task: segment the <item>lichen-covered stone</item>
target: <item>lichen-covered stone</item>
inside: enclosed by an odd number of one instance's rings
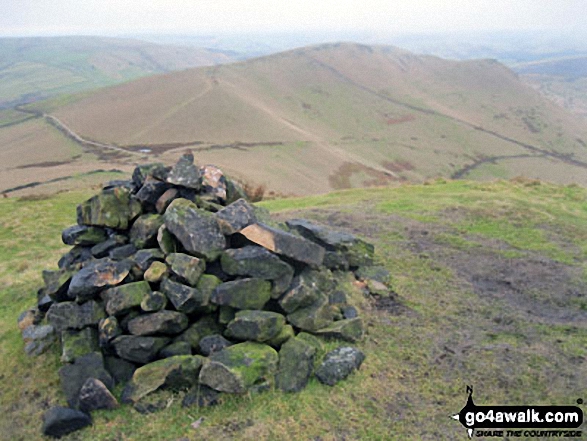
[[[192,154],[185,154],[181,156],[176,164],[169,173],[166,180],[169,183],[198,190],[202,187],[202,176],[200,168],[194,165],[194,158]]]
[[[44,435],[56,438],[60,438],[68,434],[82,429],[92,424],[91,417],[87,414],[78,410],[57,406],[51,408],[43,414],[43,421],[42,432]]]
[[[301,390],[306,386],[309,379],[312,374],[314,365],[314,357],[316,353],[316,349],[311,345],[302,339],[292,338],[283,344],[279,352],[279,359],[278,370],[276,376],[276,386],[281,390],[285,392],[297,392]]]
[[[222,171],[218,167],[211,165],[207,165],[200,168],[202,179],[201,197],[221,202],[225,202],[227,195],[227,191],[226,180]]]
[[[329,250],[337,251],[341,251],[351,267],[355,267],[368,265],[372,265],[374,253],[374,246],[363,240],[349,233],[339,231],[335,231],[325,226],[313,223],[309,221],[301,219],[293,219],[286,222],[287,225],[309,239],[323,246]]]
[[[164,277],[168,275],[168,269],[167,265],[161,262],[156,261],[152,263],[144,274],[144,280],[153,283],[157,283],[161,281]]]
[[[168,300],[166,296],[161,292],[157,291],[153,291],[148,293],[143,299],[140,304],[141,310],[145,312],[154,312],[162,310],[166,307]]]
[[[69,298],[75,298],[80,302],[94,298],[97,293],[106,288],[120,284],[129,274],[131,267],[131,263],[127,261],[116,262],[109,259],[101,259],[89,263],[72,277],[68,290],[68,294]]]
[[[61,336],[62,353],[61,360],[62,362],[71,363],[77,358],[90,353],[99,351],[98,336],[98,332],[96,329],[88,327],[79,331],[73,330],[68,330],[62,331]]]
[[[201,307],[207,306],[209,302],[209,298],[202,292],[197,289],[175,282],[169,279],[164,279],[160,287],[161,292],[163,292],[178,311],[189,314]]]
[[[226,203],[228,205],[242,198],[246,200],[248,199],[246,194],[244,190],[241,185],[237,182],[225,176],[226,180],[226,188],[227,192]]]
[[[248,226],[239,232],[252,242],[257,244],[273,252],[313,266],[318,266],[322,264],[325,252],[324,248],[304,238],[269,226],[261,223],[257,223]]]
[[[231,321],[233,320],[237,311],[236,309],[229,306],[220,306],[218,309],[218,323],[222,325],[226,325]]]
[[[95,245],[106,240],[107,236],[104,228],[75,225],[65,229],[62,233],[62,240],[65,245],[80,245],[84,246]]]
[[[192,355],[192,350],[191,345],[187,342],[182,341],[178,341],[169,344],[162,349],[159,353],[160,358],[166,358],[181,355]]]
[[[118,187],[109,190],[105,190],[91,198],[77,207],[78,224],[92,226],[100,226],[123,230],[127,229],[135,211],[131,206],[130,191],[127,189]]]
[[[123,403],[135,403],[150,393],[158,389],[164,385],[175,389],[190,387],[196,384],[198,376],[205,358],[199,356],[184,355],[167,358],[153,362],[139,368],[135,371],[131,380],[127,385],[122,396]]]
[[[47,322],[54,327],[58,333],[66,329],[81,329],[87,326],[98,324],[100,320],[106,317],[103,307],[98,303],[94,301],[89,301],[80,305],[74,302],[63,302],[53,304],[47,313]]]
[[[166,255],[178,251],[179,247],[178,241],[175,238],[170,232],[164,224],[159,229],[157,235],[157,242],[161,251]]]
[[[113,288],[111,288],[103,293],[103,297],[106,301],[106,310],[109,315],[119,316],[128,313],[131,309],[139,306],[143,300],[151,291],[149,284],[145,281],[140,281],[138,282],[130,283]]]
[[[143,364],[148,363],[156,358],[158,352],[167,345],[170,339],[161,337],[139,336],[121,335],[113,340],[112,344],[116,352],[119,357],[132,362]]]
[[[322,363],[316,371],[315,374],[319,381],[326,385],[333,386],[340,381],[343,380],[360,367],[366,356],[358,349],[351,347],[340,347],[326,354]]]
[[[325,328],[315,331],[316,334],[323,337],[345,340],[351,342],[359,341],[363,336],[363,325],[360,317],[350,319],[337,321]]]
[[[279,348],[284,343],[291,338],[295,336],[295,332],[292,326],[287,324],[282,327],[280,332],[275,336],[265,342],[267,344],[275,348]]]
[[[95,410],[104,409],[112,410],[118,408],[119,404],[117,400],[108,389],[100,380],[93,378],[89,378],[81,387],[79,397],[79,409],[84,412],[89,413]]]
[[[242,198],[220,210],[216,214],[216,218],[223,234],[230,235],[237,233],[246,227],[257,222],[257,220],[254,207]]]
[[[256,278],[247,278],[223,283],[217,286],[212,294],[210,301],[215,304],[229,306],[238,309],[262,309],[270,298],[271,294],[271,282]]]
[[[389,284],[391,281],[391,276],[389,271],[385,267],[381,266],[374,265],[372,266],[362,266],[358,268],[355,272],[355,274],[359,280],[365,281],[370,280],[374,280],[379,282],[383,284]]]
[[[272,381],[277,368],[278,358],[277,352],[269,346],[253,342],[245,342],[231,346],[211,355],[208,363],[203,366],[200,372],[199,379],[200,384],[208,386],[215,390],[230,393],[244,393],[255,385],[265,381]]]
[[[144,214],[135,221],[130,231],[130,242],[138,248],[138,249],[151,248],[157,245],[157,234],[159,229],[163,223],[163,216],[156,214]]]
[[[107,347],[112,340],[123,333],[120,324],[115,316],[110,316],[100,321],[98,327],[98,339],[100,347]]]
[[[165,180],[169,172],[169,170],[164,164],[160,163],[153,163],[149,164],[142,164],[137,166],[133,171],[132,180],[136,188],[140,188],[145,182],[148,176],[150,176],[160,180]]]
[[[305,332],[301,332],[296,335],[296,339],[302,340],[309,344],[315,348],[317,353],[318,353],[322,352],[324,348],[324,344],[323,343],[319,338],[312,334]]]
[[[95,352],[76,358],[73,364],[65,364],[59,371],[59,375],[62,389],[70,406],[74,408],[78,408],[79,402],[79,394],[82,387],[89,378],[94,378],[100,380],[108,389],[112,389],[114,385],[113,379],[104,367],[104,362],[102,354]]]
[[[235,317],[228,325],[225,334],[228,337],[243,341],[247,340],[252,341],[264,342],[277,336],[280,332],[285,324],[285,317],[278,313],[266,311],[246,310],[237,312]]]
[[[153,177],[148,176],[142,186],[134,196],[135,199],[141,203],[141,205],[149,211],[153,211],[158,200],[171,186],[167,183],[159,180]]]
[[[188,319],[186,315],[182,313],[174,311],[163,310],[158,312],[141,315],[131,320],[128,324],[128,329],[131,335],[146,335],[161,334],[172,335],[180,333],[188,327]]]
[[[226,246],[226,240],[221,231],[214,215],[206,211],[199,209],[194,203],[184,199],[176,199],[170,204],[165,213],[165,225],[170,232],[178,239],[188,253],[204,258],[208,260],[213,260],[218,257]]]
[[[171,266],[171,271],[188,284],[194,287],[205,270],[206,266],[205,260],[181,253],[172,253],[166,256],[166,262]]]
[[[297,328],[308,331],[315,331],[326,327],[331,324],[334,318],[332,308],[328,303],[328,300],[324,294],[320,293],[318,298],[312,305],[294,310],[294,312],[287,315],[288,322]]]
[[[283,293],[289,286],[292,281],[294,273],[293,267],[282,260],[274,254],[264,248],[256,246],[246,246],[242,248],[226,250],[221,257],[221,263],[223,271],[230,275],[246,276],[264,279],[273,281],[272,295],[273,299]]]
[[[193,350],[197,350],[201,339],[207,336],[222,333],[223,329],[212,316],[204,316],[190,326],[181,334],[174,339],[174,341],[184,341],[189,343]]]
[[[94,257],[91,252],[91,249],[92,248],[78,245],[73,247],[70,251],[62,255],[58,262],[58,268],[66,270],[73,270],[77,271],[81,268],[83,264],[93,259]]]
[[[133,269],[137,269],[139,273],[143,274],[150,266],[153,262],[158,261],[163,261],[165,257],[162,251],[156,248],[150,249],[142,249],[138,251],[129,259],[133,265]]]

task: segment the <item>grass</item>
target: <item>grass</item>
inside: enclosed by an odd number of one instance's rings
[[[483,253],[493,264],[506,258],[515,264],[531,257],[557,261],[570,277],[559,288],[575,283],[574,277],[587,278],[587,190],[576,186],[562,186],[522,181],[503,181],[490,183],[437,181],[424,185],[349,190],[311,197],[270,200],[259,203],[279,218],[306,217],[349,229],[376,244],[376,258],[392,273],[393,287],[409,311],[393,315],[365,301],[361,309],[367,336],[358,345],[368,356],[360,371],[332,389],[313,379],[305,390],[295,395],[271,391],[257,395],[228,396],[220,406],[206,409],[182,409],[179,396],[172,396],[169,408],[145,417],[126,405],[115,411],[94,413],[94,425],[65,439],[87,440],[151,440],[206,439],[309,440],[466,439],[464,429],[448,417],[465,405],[465,384],[474,384],[476,404],[574,404],[587,380],[585,340],[587,333],[584,320],[554,320],[549,316],[529,317],[524,308],[476,290],[463,271]],[[65,247],[60,243],[60,230],[75,222],[75,205],[89,196],[91,192],[70,192],[35,201],[0,200],[0,361],[3,388],[0,394],[0,432],[8,439],[39,439],[40,416],[50,406],[64,403],[57,375],[59,353],[55,349],[37,358],[25,357],[15,321],[21,311],[32,305],[41,282],[40,270],[52,268]],[[562,299],[564,310],[577,315],[583,309],[581,297]],[[190,424],[203,417],[197,429]],[[544,301],[544,292],[533,301]],[[580,284],[577,291],[587,294]]]

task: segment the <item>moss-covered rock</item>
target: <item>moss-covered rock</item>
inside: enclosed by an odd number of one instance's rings
[[[158,334],[173,335],[178,334],[187,328],[188,324],[188,319],[185,314],[176,311],[162,310],[162,311],[141,315],[131,320],[128,324],[128,331],[133,335],[149,335]]]
[[[256,223],[257,220],[254,207],[248,203],[245,199],[241,198],[216,213],[216,217],[220,226],[222,232],[226,235],[233,235],[249,225]]]
[[[257,384],[267,381],[272,381],[277,368],[278,358],[277,352],[269,346],[263,344],[251,342],[245,342],[228,347],[210,356],[209,362],[202,367],[199,377],[200,383],[218,391],[230,393],[244,393],[250,388]]]
[[[312,374],[314,365],[314,357],[317,351],[313,346],[302,339],[292,338],[283,344],[279,352],[279,359],[278,370],[276,376],[276,386],[281,390],[285,392],[297,392],[301,390],[306,386],[309,379]]]
[[[281,331],[285,324],[285,317],[278,313],[266,311],[246,310],[236,313],[235,318],[229,323],[225,332],[226,337],[244,341],[248,340],[253,341],[264,342],[277,336]]]
[[[80,357],[89,353],[99,351],[98,336],[98,332],[96,329],[88,327],[79,331],[73,330],[66,330],[61,333],[62,354],[61,361],[68,363],[74,362],[76,358]]]
[[[190,286],[195,286],[206,268],[205,260],[182,253],[172,253],[166,256],[166,261],[170,266],[172,272],[178,276]]]
[[[76,245],[89,246],[98,244],[106,240],[107,236],[106,231],[102,228],[76,225],[65,229],[62,233],[62,240],[65,245]]]
[[[212,213],[200,209],[192,202],[181,198],[175,200],[170,204],[165,213],[165,224],[167,228],[179,241],[188,253],[204,258],[208,260],[213,260],[219,256],[226,246],[226,240],[220,229],[216,220]]]
[[[147,364],[137,369],[134,373],[132,378],[123,391],[122,400],[125,403],[135,403],[147,395],[163,386],[167,386],[173,389],[188,388],[193,386],[197,383],[198,375],[205,359],[202,356],[181,355],[170,357]]]
[[[146,214],[139,217],[134,223],[130,231],[130,242],[139,249],[155,247],[157,244],[157,234],[159,229],[163,223],[163,216],[156,214]]]
[[[170,339],[161,337],[139,336],[121,335],[113,340],[112,343],[116,353],[119,357],[135,363],[146,364],[155,359],[159,351],[168,344],[169,340]]]
[[[139,306],[143,300],[151,291],[149,284],[145,281],[139,281],[112,288],[103,293],[103,297],[106,301],[106,310],[109,315],[119,316],[128,313],[131,309]]]
[[[324,337],[345,340],[351,342],[359,341],[363,336],[363,325],[361,317],[350,319],[337,321],[325,328],[315,331],[315,334]]]
[[[297,309],[292,313],[287,315],[288,322],[300,329],[313,332],[326,327],[333,322],[334,314],[331,305],[329,305],[327,297],[324,294],[320,293],[318,298],[312,305],[302,308]]]
[[[228,306],[238,309],[262,309],[271,296],[271,283],[265,280],[254,278],[247,278],[223,283],[215,288],[210,300],[213,304]]]
[[[161,281],[168,273],[168,269],[167,265],[158,261],[152,263],[144,274],[144,280],[153,283],[157,283]]]
[[[219,325],[213,317],[209,316],[205,316],[200,319],[191,325],[181,334],[174,339],[174,341],[184,341],[189,343],[193,350],[197,350],[201,339],[209,335],[220,334],[223,332],[223,328]]]
[[[176,310],[188,314],[193,312],[197,309],[208,305],[210,298],[204,293],[197,289],[173,281],[169,279],[164,279],[160,287],[161,292],[163,292],[172,303]]]
[[[275,348],[279,348],[284,343],[291,338],[295,337],[295,332],[292,326],[287,324],[282,327],[282,329],[277,335],[266,341],[266,343]]]
[[[153,291],[146,294],[146,295],[141,302],[140,305],[141,310],[145,312],[154,312],[162,310],[166,307],[168,300],[166,296],[161,292],[157,291]]]
[[[109,190],[104,190],[78,206],[77,211],[79,225],[100,226],[123,230],[127,229],[133,216],[138,210],[136,206],[135,201],[131,201],[129,190],[121,187],[117,187]]]
[[[118,285],[128,276],[131,268],[131,263],[127,261],[118,262],[108,259],[101,259],[89,263],[72,277],[71,281],[68,288],[68,297],[72,299],[74,298],[80,303],[84,301],[92,299],[97,293],[106,288]]]

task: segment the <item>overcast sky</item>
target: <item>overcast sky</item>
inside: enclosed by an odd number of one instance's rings
[[[353,30],[392,33],[414,32],[520,30],[542,30],[579,31],[585,27],[586,0],[404,0],[400,1],[358,0],[0,0],[0,36],[39,35],[153,33],[216,33],[239,32],[334,30]]]

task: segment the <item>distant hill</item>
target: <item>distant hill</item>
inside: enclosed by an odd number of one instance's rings
[[[548,101],[520,81],[515,73],[494,60],[451,61],[431,56],[421,56],[392,47],[341,43],[304,48],[234,64],[194,69],[153,76],[63,100],[58,99],[32,105],[28,109],[48,113],[82,138],[113,146],[118,169],[153,157],[171,164],[185,149],[193,150],[199,162],[219,164],[228,173],[285,194],[310,194],[345,188],[424,180],[437,177],[504,178],[521,175],[559,182],[587,184],[587,129],[581,120]],[[38,119],[0,129],[0,139],[8,146],[24,137],[23,124],[29,124],[39,145],[44,138]],[[21,170],[10,179],[22,179]],[[22,163],[23,149],[19,148],[19,158]],[[79,164],[86,155],[67,167]]]
[[[520,74],[522,80],[533,87],[545,96],[570,111],[587,119],[587,54],[569,57],[555,58],[548,58],[543,60],[513,65],[513,69]]]
[[[41,37],[37,38],[0,38],[0,109],[64,93],[70,93],[119,83],[147,75],[205,65],[212,65],[232,60],[223,52],[191,47],[160,45],[136,40],[99,37]]]

